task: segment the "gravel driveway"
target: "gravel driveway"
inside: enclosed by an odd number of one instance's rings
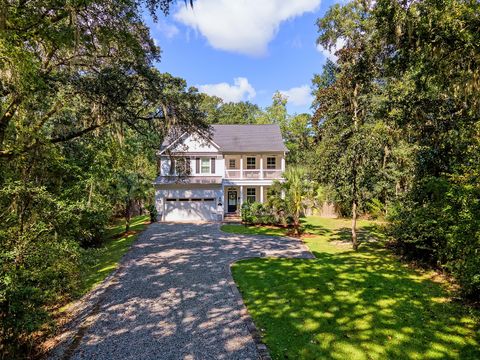
[[[119,270],[86,298],[79,302],[74,319],[49,356],[53,359],[258,359],[260,354],[251,333],[250,320],[234,286],[229,267],[236,260],[248,257],[313,257],[300,241],[287,238],[228,234],[219,230],[218,224],[185,224],[159,223],[152,225],[144,231],[124,259]]]

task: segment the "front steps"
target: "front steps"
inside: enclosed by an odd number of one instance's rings
[[[228,223],[241,223],[241,217],[236,213],[229,213],[231,214],[226,214],[225,213],[223,222]]]

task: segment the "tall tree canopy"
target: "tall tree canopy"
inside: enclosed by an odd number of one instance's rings
[[[168,128],[173,127],[205,129],[204,115],[200,108],[200,98],[195,88],[187,88],[185,80],[158,72],[152,65],[160,59],[160,50],[154,43],[142,18],[142,11],[146,6],[154,16],[157,9],[167,12],[173,1],[162,0],[132,1],[89,0],[74,1],[6,1],[1,4],[0,31],[0,341],[1,357],[12,358],[28,354],[29,335],[41,327],[48,317],[48,307],[71,299],[81,284],[79,273],[84,265],[82,248],[99,245],[106,225],[113,215],[126,214],[128,219],[133,207],[147,203],[152,181],[156,174],[154,154]]]
[[[479,143],[480,53],[479,2],[450,0],[439,2],[431,0],[408,2],[393,0],[366,1],[357,0],[344,5],[334,5],[319,22],[319,43],[330,50],[340,43],[345,44],[337,53],[338,63],[327,62],[323,74],[314,77],[316,93],[313,127],[317,144],[318,165],[317,170],[319,180],[332,188],[338,202],[352,205],[349,212],[355,220],[355,210],[366,213],[375,208],[390,214],[393,224],[391,231],[400,249],[406,254],[443,267],[453,272],[461,283],[466,294],[479,294],[480,209],[478,200],[480,191],[478,147]],[[352,236],[355,244],[355,227],[353,223]]]

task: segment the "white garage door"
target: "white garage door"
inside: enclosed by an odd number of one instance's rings
[[[190,199],[182,198],[180,199],[168,198],[165,201],[165,221],[213,221],[217,220],[217,216],[215,198],[188,198]]]

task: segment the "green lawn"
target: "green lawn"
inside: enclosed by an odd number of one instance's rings
[[[413,270],[402,264],[396,259],[374,239],[382,237],[374,222],[360,221],[360,238],[364,241],[358,253],[353,252],[349,243],[349,221],[311,217],[303,224],[307,231],[314,234],[306,237],[305,242],[316,256],[316,260],[257,259],[241,261],[233,265],[233,274],[256,325],[262,332],[273,358],[284,359],[480,359],[480,333],[473,317],[461,304],[450,302],[446,290],[440,285],[430,280],[432,274]],[[258,228],[248,230],[253,232]]]
[[[125,224],[123,220],[118,221],[108,229],[105,235],[106,240],[103,246],[99,248],[94,248],[86,250],[85,255],[85,265],[82,274],[82,287],[80,291],[80,295],[85,294],[102,281],[116,268],[120,259],[128,250],[136,238],[138,233],[144,229],[149,223],[149,215],[143,215],[132,218],[129,233],[125,235]]]

